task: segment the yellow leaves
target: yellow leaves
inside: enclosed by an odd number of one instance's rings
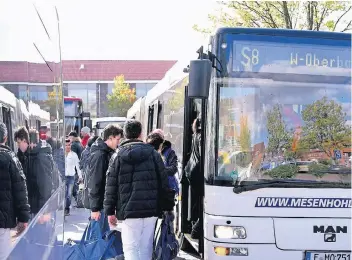
[[[123,74],[115,77],[114,82],[114,87],[112,91],[112,93],[107,95],[108,103],[108,107],[109,107],[111,111],[116,112],[116,116],[117,115],[125,116],[128,110],[133,104],[136,99],[136,91],[133,87],[132,89],[129,84],[125,82]]]
[[[243,151],[250,151],[251,149],[251,138],[248,121],[248,116],[241,115],[240,120],[240,130],[238,134],[236,127],[234,127],[234,135],[238,143],[240,144],[242,152]]]

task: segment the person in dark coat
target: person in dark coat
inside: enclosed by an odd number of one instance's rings
[[[199,208],[201,196],[201,188],[203,184],[204,178],[200,170],[201,142],[201,124],[200,119],[196,118],[192,125],[193,136],[192,137],[191,151],[190,158],[185,168],[185,173],[191,187],[191,202],[192,206],[191,215],[191,219],[193,223],[192,230],[192,238],[197,239],[199,234],[199,230],[200,228],[199,224],[200,208]]]
[[[6,144],[8,136],[7,126],[4,123],[0,122],[0,260],[6,260],[12,248],[11,243],[11,229],[17,227],[18,233],[23,231],[25,229],[30,218],[30,207],[28,203],[28,197],[25,177],[21,165],[14,152]]]
[[[160,213],[161,209],[159,204],[163,196],[163,192],[169,190],[168,185],[168,179],[165,170],[164,164],[160,155],[153,146],[145,143],[141,140],[142,126],[140,122],[136,120],[127,120],[124,126],[124,133],[126,140],[122,142],[118,150],[111,158],[107,174],[104,205],[105,212],[108,217],[110,225],[115,226],[118,220],[123,220],[121,233],[124,255],[125,259],[151,259],[152,257],[155,224]]]
[[[100,218],[100,214],[103,209],[103,205],[105,190],[106,174],[111,156],[112,156],[116,149],[123,135],[123,130],[118,126],[110,125],[105,127],[102,135],[102,139],[100,136],[91,147],[87,178],[88,180],[89,201],[91,212],[91,218],[97,220]]]
[[[154,131],[148,135],[146,142],[147,143],[153,146],[155,150],[159,152],[161,154],[165,167],[165,173],[167,174],[169,183],[169,187],[174,190],[175,190],[177,194],[179,191],[179,185],[175,175],[178,171],[178,164],[177,157],[175,151],[171,149],[171,144],[169,141],[165,141],[163,138],[163,134],[160,129],[156,129],[159,131]]]
[[[65,153],[63,148],[61,142],[52,137],[48,137],[50,138],[47,138],[47,141],[50,145],[52,149],[52,154],[54,162],[55,169],[53,178],[54,180],[54,190],[56,190],[65,178]]]
[[[88,140],[87,145],[83,151],[81,155],[80,164],[80,169],[81,169],[83,173],[83,176],[84,178],[88,169],[89,163],[88,165],[88,160],[90,156],[90,153],[91,147],[93,144],[98,138],[98,136],[93,136]]]
[[[31,209],[32,217],[39,212],[51,195],[53,187],[53,176],[54,164],[51,146],[44,140],[40,140],[38,131],[32,129],[28,131],[25,127],[21,127],[15,132],[14,136],[19,148],[17,155],[21,163],[27,180],[28,198]]]

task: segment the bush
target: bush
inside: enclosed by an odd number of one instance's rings
[[[289,164],[285,165],[281,165],[275,168],[264,173],[266,175],[270,176],[271,178],[278,179],[287,179],[294,178],[296,174],[297,174],[299,169],[298,166]]]
[[[319,161],[320,164],[327,165],[329,166],[333,164],[333,160],[329,159],[323,159]]]
[[[329,164],[317,163],[313,163],[309,165],[309,173],[314,175],[318,177],[322,177],[324,174],[329,168]]]

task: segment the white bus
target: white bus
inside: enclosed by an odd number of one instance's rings
[[[102,118],[98,118],[92,119],[93,124],[95,131],[94,131],[96,136],[101,136],[102,133],[105,127],[110,124],[115,125],[119,125],[122,129],[126,120],[126,117],[100,117]]]
[[[202,259],[283,259],[288,260],[351,259],[351,175],[344,172],[332,171],[328,163],[341,160],[334,155],[340,149],[351,149],[350,129],[351,115],[351,34],[343,33],[265,29],[234,28],[222,28],[211,38],[208,54],[199,49],[199,58],[187,64],[176,64],[159,84],[150,90],[140,108],[144,117],[142,121],[147,133],[156,128],[162,128],[167,139],[171,142],[181,164],[182,183],[177,212],[176,231],[183,248],[192,247]],[[201,121],[201,145],[200,174],[205,183],[199,182],[201,202],[192,199],[192,190],[183,170],[188,161],[191,148],[192,135],[191,124],[196,117]],[[303,161],[311,157],[314,149],[317,162],[310,164],[307,172],[301,172],[296,164],[284,163],[293,157]],[[200,227],[198,236],[191,238],[194,217],[191,209],[196,203],[201,204],[198,213]],[[264,162],[278,162],[273,169],[263,167]],[[300,148],[299,140],[306,140],[306,149]],[[181,72],[188,65],[186,73]]]

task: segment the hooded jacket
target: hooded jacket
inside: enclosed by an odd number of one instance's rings
[[[114,152],[101,138],[98,138],[95,143],[91,146],[90,151],[87,174],[88,186],[89,200],[90,208],[94,213],[103,209],[103,203],[104,199],[105,187],[106,174],[108,167],[110,158]]]
[[[164,164],[161,157],[157,151],[150,145],[138,140],[126,140],[121,145],[117,153],[114,154],[110,162],[107,174],[106,193],[105,192],[104,208],[107,215],[114,215],[116,210],[118,220],[122,220],[132,218],[146,218],[160,215],[160,210],[159,203],[160,189],[168,190],[168,179],[165,170]]]
[[[0,145],[0,228],[6,228],[4,229],[13,228],[16,226],[16,220],[24,223],[28,222],[30,215],[30,208],[28,202],[27,190],[25,178],[22,167],[15,154],[10,148],[4,145]]]
[[[171,142],[166,140],[165,140],[163,144],[162,152],[161,153],[164,158],[166,167],[165,171],[168,176],[174,176],[178,171],[178,160],[177,156],[175,152],[172,148]]]
[[[27,151],[23,153],[20,149],[18,152],[18,157],[21,163],[27,180],[28,198],[29,203],[31,208],[31,213],[35,214],[39,212],[39,211],[50,197],[53,187],[53,177],[54,163],[52,155],[52,150],[50,145],[46,141],[42,140],[37,144],[37,146],[32,149],[28,147]]]

